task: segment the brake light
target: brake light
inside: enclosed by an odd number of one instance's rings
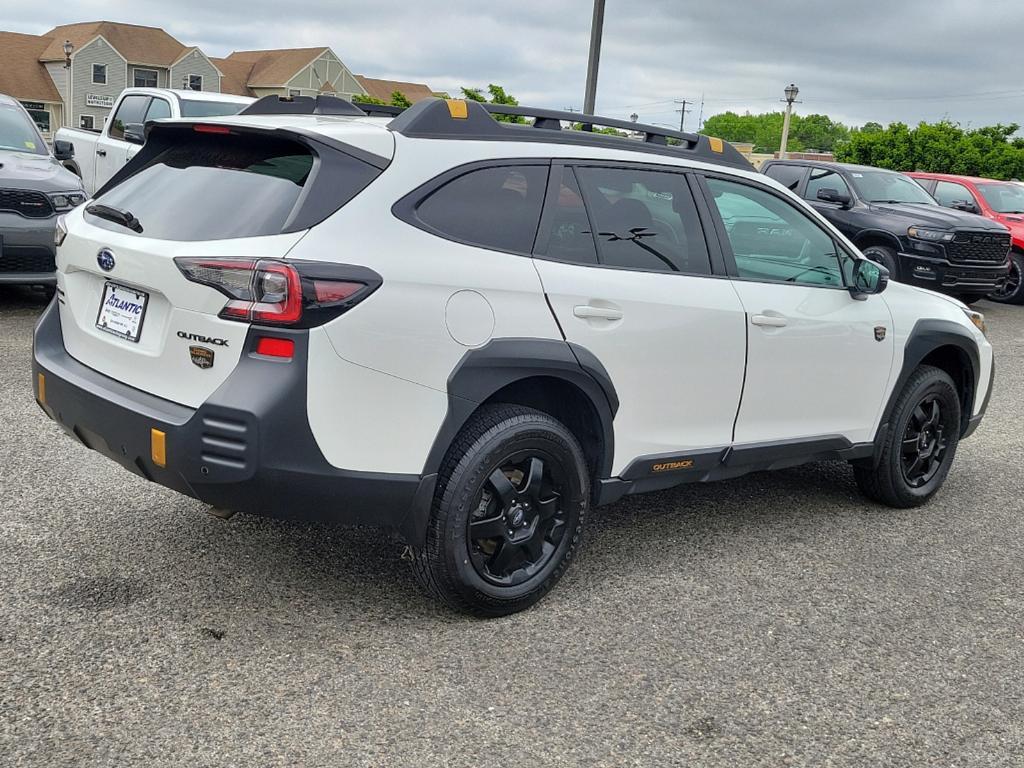
[[[179,257],[174,261],[187,280],[215,288],[229,298],[218,315],[224,319],[263,324],[297,327],[309,327],[323,323],[343,313],[370,294],[381,284],[380,276],[366,268],[311,262],[287,262],[268,259],[216,259]]]
[[[193,132],[211,134],[230,134],[231,130],[229,126],[217,125],[198,124],[193,126]]]

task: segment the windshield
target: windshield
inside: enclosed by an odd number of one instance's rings
[[[248,105],[246,103],[188,100],[183,99],[180,103],[182,117],[207,117],[237,114]]]
[[[13,150],[45,155],[48,151],[32,121],[18,105],[6,103],[0,103],[0,150]]]
[[[1013,184],[976,184],[978,189],[988,205],[995,211],[999,213],[1024,213],[1024,187]]]
[[[861,170],[850,172],[849,176],[856,191],[863,200],[874,203],[915,203],[931,205],[937,205],[934,199],[916,182],[899,173],[879,170]]]

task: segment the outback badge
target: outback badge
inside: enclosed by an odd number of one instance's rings
[[[196,366],[202,369],[208,369],[212,367],[214,363],[214,351],[208,348],[200,346],[190,346],[189,349],[191,360]]]
[[[874,336],[876,341],[880,342],[885,339],[887,330],[885,326],[876,326],[874,329]]]

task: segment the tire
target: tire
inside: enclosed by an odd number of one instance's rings
[[[899,267],[896,251],[890,247],[879,245],[873,245],[863,249],[862,253],[865,257],[885,267],[889,273],[890,279],[898,281],[900,276]]]
[[[1005,288],[987,295],[990,300],[997,302],[1015,305],[1024,305],[1024,267],[1024,254],[1015,250],[1011,252],[1010,265],[1010,271]]]
[[[565,426],[547,414],[524,406],[500,404],[481,408],[460,431],[442,464],[423,547],[412,551],[415,576],[428,593],[456,610],[482,617],[505,616],[528,608],[550,591],[568,567],[581,544],[583,524],[589,507],[590,483],[585,456],[576,438]]]
[[[948,373],[925,364],[913,372],[897,399],[889,421],[891,426],[886,436],[877,465],[854,465],[856,482],[863,494],[873,500],[895,508],[909,508],[923,505],[942,487],[954,459],[959,440],[961,423],[961,407],[958,391]]]

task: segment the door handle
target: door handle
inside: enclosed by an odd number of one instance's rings
[[[97,149],[96,151],[96,155],[101,157],[105,157],[107,153],[106,152],[106,151],[101,149]]]
[[[785,327],[789,321],[784,317],[773,315],[758,314],[751,316],[751,323],[755,325],[769,327]]]
[[[619,320],[623,318],[623,313],[620,309],[590,305],[580,305],[574,307],[573,312],[574,316],[585,319],[597,318],[609,320]]]

